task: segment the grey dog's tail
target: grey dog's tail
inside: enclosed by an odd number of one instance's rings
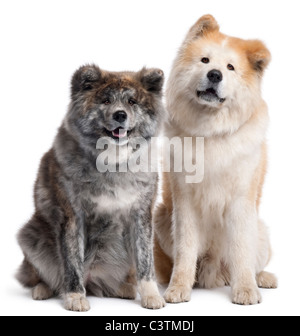
[[[17,270],[16,279],[25,287],[32,288],[34,287],[41,282],[41,280],[35,268],[28,262],[26,258],[25,258],[18,271]]]

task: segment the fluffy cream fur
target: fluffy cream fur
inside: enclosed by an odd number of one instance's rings
[[[258,209],[266,167],[266,152],[265,138],[269,120],[267,107],[261,96],[261,81],[264,70],[270,59],[270,53],[261,41],[246,41],[226,36],[220,33],[218,24],[212,16],[204,16],[191,29],[184,42],[175,61],[167,89],[167,107],[169,114],[169,120],[165,127],[165,134],[169,137],[205,137],[205,174],[203,182],[199,184],[186,184],[185,173],[164,173],[163,202],[158,208],[155,216],[156,238],[156,267],[159,279],[164,282],[171,280],[165,295],[166,301],[173,303],[190,301],[192,288],[196,284],[206,288],[218,287],[231,284],[232,290],[232,302],[239,304],[256,304],[261,302],[261,297],[258,287],[277,288],[277,281],[274,276],[263,271],[270,259],[270,245],[266,227],[259,218]],[[208,84],[207,73],[214,68],[223,73],[223,80],[218,87],[217,93],[225,102],[208,102],[200,99],[196,92],[205,90]],[[200,61],[205,57],[210,59],[209,65]],[[228,64],[234,65],[235,71],[228,71]]]

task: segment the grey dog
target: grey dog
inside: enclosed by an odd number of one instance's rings
[[[143,138],[148,143],[158,132],[163,116],[162,91],[164,76],[162,70],[145,68],[138,72],[128,72],[116,73],[104,71],[94,65],[88,65],[80,68],[72,77],[71,102],[66,116],[58,132],[53,147],[42,159],[35,187],[35,212],[32,218],[19,232],[18,240],[25,257],[17,275],[18,280],[26,287],[32,288],[33,300],[44,300],[56,295],[63,297],[65,309],[73,311],[88,311],[90,307],[86,295],[117,297],[135,300],[138,289],[141,296],[143,308],[159,309],[165,306],[165,302],[159,293],[154,274],[153,253],[152,211],[156,196],[158,175],[151,172],[98,172],[96,162],[101,151],[96,146],[99,139],[106,138],[122,153],[116,160],[119,167],[122,155],[132,156],[136,137]],[[145,145],[143,151],[149,151],[149,147]]]

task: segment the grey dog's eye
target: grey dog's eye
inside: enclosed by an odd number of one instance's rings
[[[135,100],[131,99],[130,98],[128,102],[130,106],[136,105],[137,104]]]
[[[103,101],[103,104],[106,105],[110,105],[111,104],[110,100],[107,99]]]
[[[211,63],[210,62],[209,58],[205,57],[203,58],[202,58],[201,62],[205,64]]]

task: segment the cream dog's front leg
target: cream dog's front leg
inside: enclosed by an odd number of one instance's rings
[[[173,273],[169,287],[165,294],[165,298],[168,303],[178,303],[190,301],[192,289],[195,282],[196,271],[199,248],[199,226],[198,219],[195,212],[194,203],[191,199],[186,186],[183,188],[178,187],[173,192],[174,212],[173,216],[174,244],[174,266]]]
[[[228,228],[228,251],[227,262],[230,266],[232,295],[232,299],[233,303],[243,305],[251,305],[260,303],[262,300],[261,295],[256,282],[256,260],[258,245],[258,220],[255,206],[251,204],[245,199],[241,199],[233,202],[227,212],[226,220],[226,224]]]

